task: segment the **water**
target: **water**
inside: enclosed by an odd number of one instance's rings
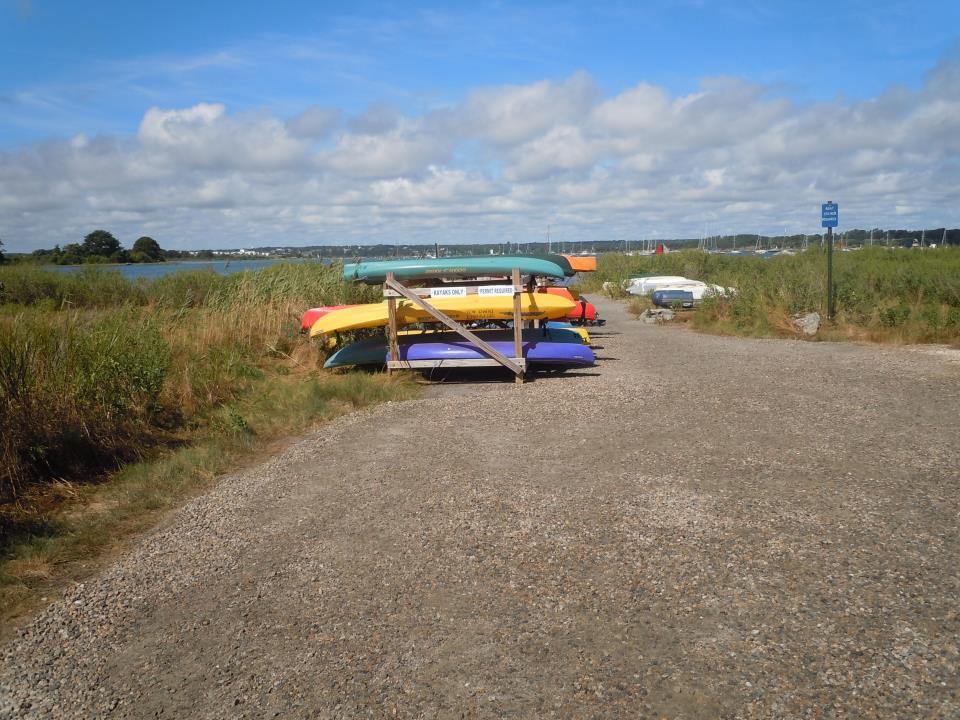
[[[209,270],[222,274],[230,274],[250,270],[259,270],[280,263],[317,262],[313,260],[289,259],[257,259],[255,260],[207,260],[185,261],[169,261],[162,263],[154,263],[114,265],[80,265],[46,266],[46,269],[52,269],[63,272],[71,272],[84,268],[100,268],[117,271],[130,280],[139,278],[154,279],[172,273],[188,271]],[[325,265],[330,260],[324,260]]]

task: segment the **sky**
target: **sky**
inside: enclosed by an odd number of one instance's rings
[[[707,0],[628,2],[275,2],[271,3],[0,0],[0,240],[14,253],[78,241],[95,228],[109,229],[128,247],[143,234],[172,249],[377,243],[528,242],[545,238],[570,241],[687,237],[732,233],[818,233],[820,203],[833,199],[840,204],[840,228],[960,227],[960,3],[850,0],[841,3]]]

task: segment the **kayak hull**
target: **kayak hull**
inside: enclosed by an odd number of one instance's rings
[[[522,346],[522,355],[530,366],[588,367],[595,365],[595,356],[591,349],[581,344],[543,341],[523,341]],[[401,360],[410,361],[478,360],[488,359],[487,355],[475,345],[464,340],[449,342],[418,342],[402,345],[399,349]],[[514,357],[514,343],[509,341],[493,341],[489,343],[495,350],[508,357]]]
[[[325,363],[324,368],[351,366],[384,365],[388,347],[385,335],[358,341],[345,346],[329,357]],[[522,330],[522,338],[526,342],[548,341],[554,343],[568,343],[583,346],[582,335],[574,328],[540,328]],[[429,342],[453,342],[466,341],[459,334],[452,332],[433,332],[427,331],[402,335],[398,340],[398,345],[406,346],[412,343]],[[510,355],[513,356],[513,329],[507,330],[474,330],[476,334],[486,342],[508,342],[510,346]]]
[[[462,278],[484,276],[509,276],[516,267],[522,275],[533,275],[558,278],[562,278],[570,272],[568,263],[542,257],[514,256],[470,256],[464,257],[387,260],[344,264],[343,275],[344,280],[356,280],[371,284],[383,283],[388,273],[392,272],[397,280],[424,280],[436,278]]]
[[[490,296],[468,295],[464,297],[438,298],[427,300],[431,305],[456,321],[493,320],[513,320],[514,296]],[[314,323],[310,332],[311,337],[344,331],[385,326],[388,322],[388,308],[386,302],[360,305],[329,312]],[[524,320],[560,318],[569,313],[576,306],[570,300],[552,295],[521,293],[521,315]],[[397,321],[400,326],[421,322],[436,322],[435,318],[419,306],[407,300],[398,300],[397,305]]]
[[[593,272],[597,270],[597,260],[596,256],[587,256],[565,255],[575,272]]]
[[[570,320],[582,324],[594,323],[597,319],[597,311],[595,305],[584,300],[580,300],[574,309],[565,317]]]
[[[575,308],[563,318],[579,325],[594,324],[599,324],[596,306],[583,298],[575,299],[568,288],[556,286],[549,286],[547,287],[539,288],[538,292],[555,295],[568,298],[575,303]]]
[[[679,289],[665,289],[663,290],[656,290],[651,293],[651,301],[655,306],[665,308],[670,308],[678,304],[683,308],[693,308],[696,302],[692,292]]]
[[[351,307],[354,305],[343,304],[334,306],[325,306],[309,309],[303,313],[301,324],[301,331],[309,331],[315,322],[320,318],[333,311]]]

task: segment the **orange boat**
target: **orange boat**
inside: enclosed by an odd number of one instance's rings
[[[573,270],[577,272],[593,272],[597,270],[597,260],[595,256],[564,255],[570,264]]]

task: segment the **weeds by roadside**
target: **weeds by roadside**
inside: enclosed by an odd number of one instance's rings
[[[310,264],[288,265],[228,276],[207,272],[173,274],[149,283],[127,281],[117,273],[85,269],[76,275],[21,267],[0,268],[4,303],[0,316],[0,501],[9,501],[33,483],[56,477],[74,478],[101,473],[139,456],[154,444],[167,442],[170,435],[204,426],[212,409],[241,395],[266,372],[280,370],[292,356],[308,366],[315,366],[318,350],[299,335],[299,316],[308,305],[368,301],[374,295],[370,289],[340,280],[339,269]]]
[[[63,274],[26,266],[0,268],[0,600],[8,617],[31,603],[42,589],[75,572],[71,568],[128,532],[146,527],[154,516],[264,444],[352,408],[409,395],[413,386],[382,375],[336,375],[319,370],[324,350],[299,333],[299,316],[309,306],[364,302],[379,299],[375,289],[341,281],[340,268],[311,264],[292,264],[226,276],[204,271],[173,274],[148,283],[127,281],[116,272],[91,269]]]
[[[920,251],[865,248],[860,251],[834,254],[836,321],[823,327],[819,336],[829,339],[859,339],[881,342],[926,343],[960,343],[960,247]],[[793,255],[764,259],[753,256],[733,256],[684,251],[652,256],[601,255],[597,272],[588,277],[589,290],[598,291],[606,281],[619,288],[629,277],[643,273],[678,275],[737,288],[733,297],[706,299],[692,315],[692,324],[701,330],[744,335],[794,335],[791,319],[794,314],[817,311],[826,316],[825,252],[814,249]]]

